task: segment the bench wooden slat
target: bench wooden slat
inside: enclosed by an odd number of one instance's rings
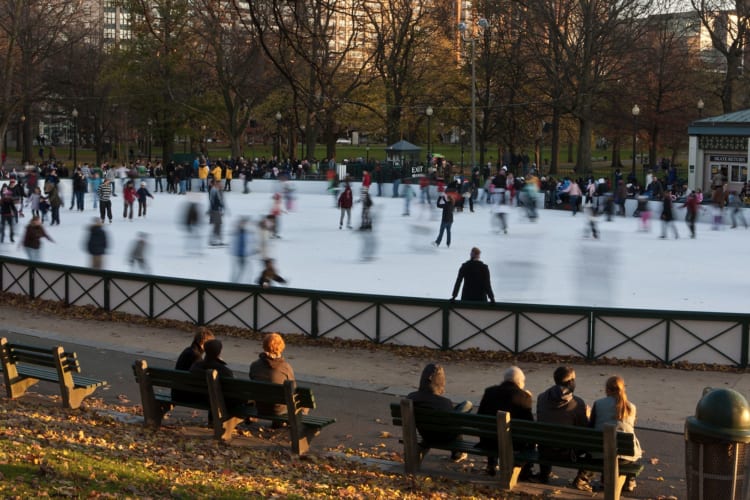
[[[56,382],[60,388],[63,406],[74,409],[79,407],[85,397],[92,393],[96,388],[107,385],[106,381],[79,375],[81,370],[79,361],[76,353],[64,351],[62,347],[47,348],[11,343],[4,337],[0,341],[0,357],[2,361],[2,370],[5,381],[8,397],[12,399],[22,396],[28,388],[40,381]]]

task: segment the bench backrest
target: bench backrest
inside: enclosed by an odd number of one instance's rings
[[[145,372],[152,387],[159,387],[200,394],[208,395],[208,389],[205,373],[192,373],[188,371],[170,369],[147,366]],[[139,376],[134,364],[134,372],[136,377],[136,381],[140,383]]]
[[[221,378],[221,388],[224,398],[228,399],[247,400],[252,400],[270,404],[286,404],[285,390],[283,384],[279,384],[261,381],[245,379],[235,379]],[[306,387],[296,387],[294,396],[295,408],[302,408],[315,409],[316,405],[313,393],[311,389]]]
[[[17,364],[18,363],[55,368],[58,366],[58,360],[64,372],[76,373],[80,373],[81,369],[76,352],[64,352],[62,347],[47,348],[7,342],[7,339],[3,339],[2,346],[2,355],[3,363]]]
[[[602,431],[587,427],[580,427],[528,421],[515,419],[511,419],[510,428],[514,442],[519,442],[559,448],[569,448],[587,452],[604,453],[604,436]],[[617,432],[616,441],[617,455],[630,456],[635,455],[635,439],[632,433]]]
[[[414,405],[415,422],[419,429],[427,432],[434,431],[439,433],[448,430],[453,433],[469,436],[482,437],[497,440],[497,424],[495,416],[482,415],[452,411],[437,410],[422,408]],[[401,407],[399,403],[392,403],[390,406],[393,425],[403,426]]]
[[[604,453],[604,437],[601,431],[586,427],[579,427],[512,419],[510,425],[513,443],[526,443],[559,448],[569,448],[587,452]],[[448,431],[464,435],[489,438],[497,442],[497,421],[495,416],[426,409],[414,406],[415,424],[425,431],[443,432]],[[635,455],[635,444],[634,435],[630,433],[617,432],[617,455],[630,456]],[[390,407],[393,424],[399,426],[403,424],[400,403],[392,403]]]

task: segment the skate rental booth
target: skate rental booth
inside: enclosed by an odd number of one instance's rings
[[[693,190],[699,188],[706,192],[710,192],[712,180],[717,174],[721,174],[727,183],[730,191],[741,192],[747,180],[748,161],[750,154],[750,109],[713,117],[703,118],[689,124],[688,189]]]

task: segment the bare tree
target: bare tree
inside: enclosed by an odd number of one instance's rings
[[[750,3],[742,0],[690,0],[691,5],[699,17],[702,26],[710,37],[713,48],[723,59],[721,66],[724,73],[724,78],[719,92],[724,113],[728,113],[736,109],[737,103],[735,98],[736,86],[743,76],[744,54],[750,31]],[[750,103],[747,96],[742,96],[742,105],[746,106]]]
[[[329,158],[335,156],[336,138],[345,128],[338,120],[342,107],[350,103],[359,88],[370,83],[373,77],[370,67],[372,55],[367,49],[368,45],[361,15],[365,0],[299,0],[288,2],[263,1],[242,3],[235,0],[236,7],[241,12],[245,6],[250,17],[248,31],[257,34],[264,51],[290,86],[294,106],[288,110],[294,115],[292,121],[301,131],[304,127],[308,156],[314,152],[317,139],[322,136]]]
[[[38,109],[34,106],[47,92],[48,82],[44,77],[49,67],[55,63],[55,59],[80,40],[82,30],[73,30],[72,27],[82,25],[80,5],[82,1],[50,0],[0,0],[0,67],[2,67],[2,79],[0,79],[0,137],[4,137],[10,122],[20,112],[26,118],[23,122],[22,132],[24,148],[23,155],[24,159],[31,160],[32,128]]]

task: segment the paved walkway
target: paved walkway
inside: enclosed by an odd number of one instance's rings
[[[693,414],[704,387],[731,387],[744,394],[750,394],[750,373],[685,371],[634,367],[577,365],[577,393],[588,403],[603,396],[605,379],[614,373],[623,376],[627,384],[629,397],[638,407],[638,432],[648,460],[658,453],[663,454],[657,462],[679,464],[684,454],[681,434],[686,417]],[[105,322],[63,319],[0,305],[0,321],[6,331],[53,340],[62,344],[73,343],[132,355],[160,359],[171,363],[179,352],[190,343],[192,333],[168,329],[161,329],[121,322]],[[380,351],[292,345],[287,347],[286,356],[292,365],[299,380],[314,384],[322,384],[340,388],[376,392],[380,395],[401,396],[414,390],[426,360],[405,358]],[[468,399],[478,404],[484,387],[498,383],[507,365],[464,361],[443,362],[447,375],[447,396],[454,400]],[[261,350],[260,341],[224,337],[224,358],[236,373],[247,373],[249,365]],[[552,385],[553,364],[519,363],[527,376],[527,388],[537,394]],[[684,491],[684,484],[662,485],[664,498],[671,490]],[[387,415],[387,408],[380,408],[382,401],[378,398],[379,407],[372,415]],[[354,422],[347,432],[356,432],[358,424]],[[388,426],[385,430],[398,434],[398,429]],[[327,414],[321,401],[321,414]],[[658,468],[648,473],[659,474]],[[397,440],[393,447],[400,450]],[[645,440],[644,435],[656,437]]]

